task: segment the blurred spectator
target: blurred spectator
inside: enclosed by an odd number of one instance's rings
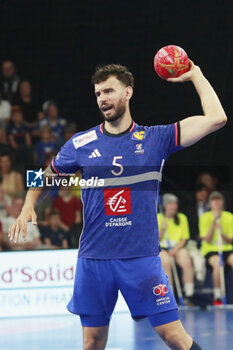
[[[20,80],[19,76],[17,75],[15,67],[13,62],[9,60],[7,60],[2,63],[2,70],[1,85],[1,89],[3,92],[3,98],[7,100],[8,102],[12,103],[13,99],[18,95],[18,88]]]
[[[67,186],[67,187],[60,186],[58,198],[54,201],[53,207],[59,211],[60,217],[63,224],[67,226],[67,228],[71,227],[73,224],[82,222],[81,221],[81,214],[82,206],[81,201],[77,198],[72,196],[71,189],[71,188]]]
[[[231,211],[233,210],[232,199],[232,198],[229,187],[228,188],[224,187],[220,189],[221,184],[220,182],[219,184],[218,178],[212,174],[208,172],[204,172],[200,174],[197,179],[197,184],[201,184],[205,186],[208,190],[208,194],[210,195],[213,191],[221,189],[220,190],[224,197],[225,207],[227,210]]]
[[[42,230],[41,225],[42,227],[48,225],[48,216],[51,210],[52,204],[52,200],[49,194],[35,207],[35,213],[36,211],[38,225],[40,225],[40,230]]]
[[[36,122],[34,126],[32,127],[30,131],[31,131],[32,140],[34,145],[38,142],[39,142],[41,138],[40,135],[40,127],[42,119],[46,118],[45,117],[45,115],[43,111],[37,111],[36,116]]]
[[[40,135],[41,139],[35,146],[34,151],[35,149],[34,156],[34,161],[36,165],[43,166],[45,165],[45,161],[47,157],[55,153],[56,153],[58,148],[56,143],[52,140],[52,135],[50,127],[46,126],[42,126],[40,130]]]
[[[4,100],[2,95],[2,91],[0,89],[0,128],[5,128],[7,123],[9,120],[11,112],[11,105],[8,101]]]
[[[0,174],[2,177],[2,190],[3,188],[5,194],[9,195],[11,198],[22,193],[23,193],[24,189],[22,175],[16,171],[12,170],[12,159],[10,154],[6,153],[2,153],[0,157]]]
[[[37,206],[36,204],[35,210],[37,217],[37,221],[43,236],[43,231],[45,226],[48,226],[48,221],[49,213],[50,213],[53,202],[53,197],[57,197],[58,193],[58,189],[56,185],[55,187],[50,189],[48,194]],[[49,154],[51,153],[47,154],[45,158],[44,167],[46,168],[50,165],[51,161],[54,157],[57,154]],[[54,196],[54,192],[56,193]]]
[[[195,193],[189,202],[185,209],[186,214],[188,218],[190,228],[191,238],[195,240],[197,240],[199,235],[199,217],[205,212],[209,210],[209,202],[208,198],[209,194],[208,188],[204,185],[202,184],[198,184]]]
[[[6,194],[3,188],[3,180],[1,176],[0,177],[0,220],[3,217],[7,216],[7,214],[6,207],[10,206],[12,202],[10,196]]]
[[[73,196],[79,198],[77,199],[81,200],[81,188],[79,184],[79,181],[77,185],[73,184],[71,187],[71,192]],[[77,176],[80,180],[82,177],[82,175],[80,170],[78,170],[73,177],[76,178]]]
[[[24,164],[27,168],[27,166],[31,166],[33,162],[32,158],[31,137],[28,127],[24,121],[22,111],[19,106],[12,106],[11,119],[8,124],[6,130],[9,140],[11,146],[15,149],[16,161],[21,164]]]
[[[0,141],[1,151],[3,147],[3,146],[8,144],[7,141],[7,136],[5,130],[5,129],[0,127]]]
[[[45,167],[48,167],[51,163],[54,158],[57,154],[55,153],[51,154],[48,154],[45,159]],[[57,189],[57,186],[56,187]]]
[[[82,221],[79,222],[81,223],[76,223],[70,227],[70,228],[67,234],[68,239],[69,247],[73,249],[78,249],[80,244],[80,240],[82,232],[83,226]]]
[[[210,209],[208,197],[208,189],[205,184],[200,184],[197,188],[195,195],[196,201],[196,209],[198,217],[199,217],[204,213]]]
[[[216,189],[217,182],[217,178],[213,175],[212,174],[207,172],[203,172],[198,176],[197,181],[196,180],[197,185],[204,185],[208,190],[209,194]]]
[[[64,134],[65,142],[67,142],[77,131],[76,125],[75,123],[71,123],[69,124],[65,127]]]
[[[60,186],[54,186],[53,188],[52,186],[49,192],[49,195],[52,201],[53,201],[58,197],[59,187]],[[49,165],[50,167],[51,162],[54,158],[56,155],[57,154],[53,154],[46,156],[44,167],[47,168]]]
[[[173,256],[177,264],[181,267],[185,293],[188,302],[192,303],[192,299],[194,292],[194,272],[192,262],[190,257],[186,248],[186,244],[189,239],[189,229],[187,217],[183,214],[178,212],[178,199],[175,195],[171,194],[165,194],[163,197],[163,202],[164,214],[158,214],[158,220],[160,243],[162,250],[160,254],[163,267],[165,271],[169,278],[171,285],[173,284],[171,266],[171,261],[170,257]]]
[[[67,234],[62,223],[60,219],[59,212],[58,210],[53,210],[49,213],[48,218],[48,227],[46,227],[43,233],[43,235],[44,243],[52,249],[57,249],[62,248],[67,249],[68,247]]]
[[[32,96],[32,91],[31,84],[28,80],[24,80],[20,82],[19,89],[19,95],[18,97],[14,99],[14,105],[18,105],[21,107],[23,114],[25,122],[30,126],[35,126],[36,124],[37,118],[37,114],[39,107],[38,102],[36,101],[34,96]]]
[[[50,103],[51,103],[55,102],[56,103],[55,101],[51,100],[46,100],[42,105],[42,110],[45,115],[47,113],[47,109]]]
[[[42,244],[41,240],[40,239],[40,233],[36,225],[33,225],[30,221],[27,225],[27,239],[25,242],[22,236],[22,234],[20,234],[19,238],[18,243],[16,243],[9,241],[8,244],[10,250],[27,250],[40,249]],[[3,231],[5,235],[5,237],[7,237],[10,226],[14,223],[16,219],[20,214],[23,207],[24,201],[22,197],[18,196],[12,200],[12,204],[8,209],[8,216],[4,218],[1,219],[3,224]]]
[[[64,144],[64,132],[66,124],[66,120],[63,118],[59,116],[59,112],[57,104],[54,102],[50,102],[47,107],[46,112],[46,117],[40,120],[39,123],[39,128],[45,125],[49,126],[51,129],[53,137],[53,140],[60,146]]]
[[[217,306],[222,304],[221,298],[220,277],[220,259],[219,254],[220,248],[223,252],[224,262],[233,268],[233,216],[230,212],[224,211],[224,198],[220,192],[215,191],[209,196],[210,206],[211,210],[203,214],[200,218],[200,235],[202,239],[202,252],[206,259],[207,265],[212,268],[212,274],[214,289],[214,299],[213,304]]]
[[[2,251],[4,246],[4,238],[2,228],[2,224],[0,220],[0,251]]]
[[[25,146],[25,145],[30,146],[31,144],[31,139],[30,135],[29,130],[24,121],[22,111],[20,107],[21,106],[13,106],[12,108],[11,115],[11,119],[8,125],[6,130],[9,138],[10,143],[13,148],[17,148],[22,145]]]
[[[37,122],[41,121],[44,117],[45,119],[45,113],[42,111],[38,111],[37,114]]]

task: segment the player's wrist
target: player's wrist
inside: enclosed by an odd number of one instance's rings
[[[191,81],[194,83],[198,82],[197,83],[202,81],[206,79],[205,78],[201,70],[198,66],[195,66],[195,67],[192,72],[191,77]]]
[[[22,209],[22,212],[27,212],[33,210],[34,210],[34,205],[31,203],[25,203]]]

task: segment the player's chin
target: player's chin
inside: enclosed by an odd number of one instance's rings
[[[103,113],[102,113],[104,120],[109,122],[113,122],[117,120],[117,118],[118,120],[120,116],[119,115],[115,113],[108,115],[107,115]]]

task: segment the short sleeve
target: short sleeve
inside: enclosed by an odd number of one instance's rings
[[[53,159],[51,163],[51,167],[54,172],[58,174],[73,174],[77,172],[80,168],[77,158],[77,151],[75,147],[73,142],[73,138],[72,137],[69,141],[68,140],[54,159]]]
[[[162,216],[159,212],[157,215],[158,223],[158,228],[160,232],[161,226]]]
[[[183,236],[182,238],[186,240],[188,240],[190,237],[189,227],[188,220],[186,216],[187,215],[182,215],[182,236]]]
[[[166,125],[159,125],[155,127],[153,127],[155,132],[155,138],[158,143],[159,148],[161,149],[161,153],[163,154],[163,157],[168,158],[172,153],[184,148],[180,145],[180,124],[181,123],[177,122],[172,124]]]
[[[199,219],[199,227],[200,235],[201,237],[205,237],[208,232],[209,228],[208,221],[206,219],[206,214],[202,214]]]
[[[81,211],[82,210],[82,206],[81,201],[77,198],[74,197],[75,209],[77,211]]]
[[[231,217],[230,230],[230,237],[233,238],[233,216],[231,213]]]
[[[11,112],[11,104],[7,101],[5,101],[5,105],[6,109],[5,107],[5,113],[4,118],[6,119],[10,118]]]
[[[226,234],[229,236],[227,237],[233,238],[233,216],[232,214],[228,212],[227,215],[227,229],[228,227]],[[224,231],[223,233],[225,233]]]

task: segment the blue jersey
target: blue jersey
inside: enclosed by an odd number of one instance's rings
[[[25,123],[23,121],[20,126],[16,126],[14,122],[12,121],[11,120],[7,126],[6,131],[8,135],[13,135],[14,139],[17,144],[17,145],[22,146],[26,145],[26,135],[29,131],[29,130]]]
[[[69,174],[81,169],[83,179],[87,180],[93,177],[104,180],[103,186],[87,187],[82,188],[82,196],[84,211],[84,226],[80,242],[79,257],[98,259],[114,259],[131,258],[156,255],[160,252],[157,218],[157,202],[159,186],[162,176],[162,169],[164,162],[171,153],[182,148],[179,144],[179,123],[155,126],[138,126],[134,121],[130,128],[123,133],[115,135],[107,133],[103,124],[97,126],[85,132],[76,133],[62,148],[50,165],[55,172],[62,174]]]
[[[38,159],[37,163],[39,164],[37,165],[42,165],[45,163],[46,157],[52,154],[56,154],[56,152],[58,149],[57,145],[55,142],[51,141],[48,142],[40,141],[35,145],[35,148],[34,148],[37,154]]]

